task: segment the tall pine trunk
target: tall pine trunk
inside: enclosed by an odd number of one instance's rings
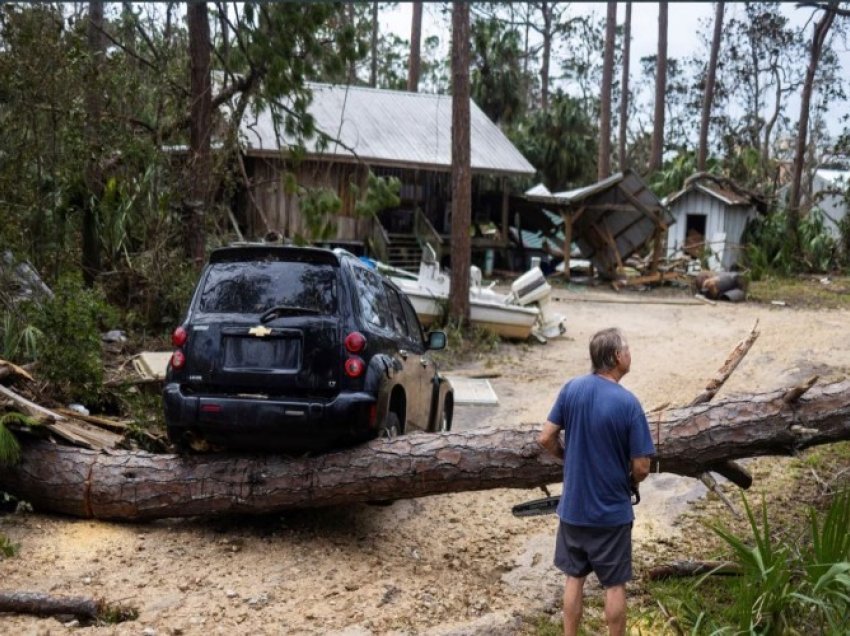
[[[706,75],[706,81],[702,109],[697,165],[697,171],[704,171],[708,152],[708,132],[716,79],[716,69],[722,33],[722,26],[724,15],[724,1],[719,1],[716,6],[714,29],[709,62]]]
[[[790,243],[791,254],[800,254],[800,243],[799,230],[802,174],[806,151],[810,104],[816,72],[827,35],[836,15],[835,10],[838,2],[830,2],[829,6],[823,16],[815,25],[810,51],[810,58],[806,73],[801,99],[801,106],[791,186],[787,216],[787,232]]]
[[[212,168],[211,145],[210,140],[212,111],[210,65],[210,32],[206,2],[187,4],[190,63],[190,132],[188,198],[184,203],[184,220],[185,244],[187,256],[200,268],[205,259],[205,216],[208,203],[210,176]]]
[[[549,75],[551,54],[552,34],[552,8],[549,2],[541,2],[541,10],[544,22],[543,33],[543,42],[541,66],[541,109],[545,112],[548,108],[549,82]]]
[[[372,20],[371,43],[371,55],[370,86],[374,88],[377,87],[378,53],[377,49],[378,45],[379,25],[379,4],[376,0],[372,6]]]
[[[630,54],[631,28],[631,20],[632,2],[626,2],[625,18],[624,23],[623,56],[621,82],[621,95],[619,121],[618,149],[620,172],[625,171],[628,166],[627,157],[627,133],[629,98]]]
[[[650,163],[649,168],[650,174],[662,168],[664,140],[665,108],[667,69],[667,43],[668,21],[668,2],[659,2],[658,33],[658,48],[656,64],[656,78],[654,116]]]
[[[469,324],[469,279],[470,261],[471,185],[470,96],[469,67],[469,4],[456,0],[453,4],[452,23],[452,142],[451,265],[449,308],[449,317],[454,324],[464,327]]]
[[[421,45],[422,13],[423,9],[422,2],[414,2],[411,30],[410,54],[408,68],[408,75],[407,90],[411,92],[418,92],[420,76],[421,58]]]
[[[611,169],[610,165],[611,133],[611,100],[613,77],[614,55],[614,42],[616,35],[616,21],[617,3],[611,0],[607,2],[606,29],[600,104],[599,138],[597,168],[597,176],[600,181],[610,176]]]
[[[103,178],[101,166],[102,157],[100,135],[102,105],[101,70],[105,54],[105,39],[103,33],[103,3],[99,1],[89,2],[87,32],[87,42],[90,59],[89,70],[90,74],[86,86],[85,94],[86,104],[86,120],[85,131],[88,150],[85,169],[85,190],[80,202],[83,208],[82,231],[82,270],[86,284],[91,285],[101,269],[100,246],[98,226],[99,206],[103,191]]]

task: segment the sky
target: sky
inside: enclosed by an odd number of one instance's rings
[[[683,58],[703,50],[698,33],[702,30],[701,21],[713,24],[715,5],[710,2],[668,2],[668,58]],[[632,36],[630,70],[632,81],[640,77],[640,58],[657,54],[658,2],[632,2]],[[382,27],[392,30],[405,39],[409,39],[412,13],[412,3],[400,2],[393,11],[385,11],[381,16]],[[447,43],[450,36],[446,31],[446,26],[435,19],[436,5],[425,4],[423,23],[423,39],[430,35],[437,35]],[[782,9],[794,25],[806,25],[806,33],[810,36],[813,26],[809,21],[812,14],[812,9],[797,9],[794,3],[782,3]],[[848,108],[848,104],[834,105],[827,119],[830,133],[837,134],[842,130],[838,119]],[[577,13],[594,13],[605,16],[606,3],[602,2],[571,3]],[[844,40],[835,47],[840,51],[846,78],[850,81],[850,53]],[[727,2],[724,21],[743,14],[743,3]],[[796,119],[799,113],[799,97],[788,101],[788,115]],[[625,14],[625,2],[618,2],[617,24],[622,24]],[[801,60],[801,64],[807,64],[808,60]]]

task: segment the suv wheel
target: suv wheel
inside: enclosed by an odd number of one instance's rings
[[[438,426],[437,432],[443,433],[446,432],[450,432],[451,424],[447,410],[444,408],[441,413],[439,421]]]
[[[394,412],[388,412],[385,418],[380,431],[380,437],[390,440],[393,439],[399,435],[401,431],[400,421],[398,415]]]

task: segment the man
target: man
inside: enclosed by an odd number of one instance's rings
[[[567,575],[564,594],[564,634],[569,636],[577,634],[581,618],[585,577],[593,570],[605,590],[605,615],[610,635],[623,635],[626,628],[626,582],[632,579],[631,552],[631,530],[634,517],[631,504],[631,489],[648,476],[651,457],[655,452],[644,411],[636,397],[618,383],[630,371],[631,357],[628,345],[618,328],[601,330],[593,336],[590,343],[592,373],[569,381],[561,390],[538,440],[545,449],[564,462],[564,484],[557,512],[560,520],[556,544],[555,565]],[[560,438],[560,431],[564,430],[564,444]]]

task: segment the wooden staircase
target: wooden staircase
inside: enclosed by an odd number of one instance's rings
[[[412,234],[400,233],[388,233],[387,258],[389,265],[409,271],[414,273],[418,272],[422,253],[422,249],[416,236]]]

